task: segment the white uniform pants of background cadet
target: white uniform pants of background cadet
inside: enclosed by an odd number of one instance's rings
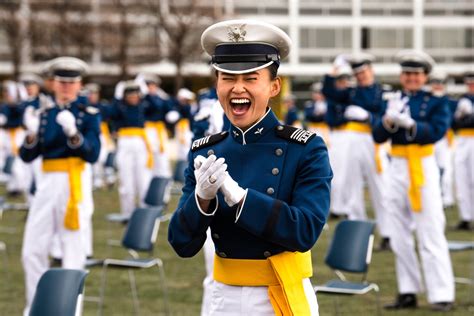
[[[274,316],[275,313],[270,301],[267,287],[250,287],[232,286],[226,285],[217,281],[213,281],[212,285],[211,302],[209,316],[242,316],[246,315],[265,316]],[[312,285],[309,279],[302,280],[306,297],[310,306],[311,316],[319,315],[317,299]]]
[[[93,182],[94,188],[100,188],[104,186],[105,172],[105,163],[109,152],[105,136],[101,133],[100,136],[100,151],[98,159],[93,165]]]
[[[211,231],[209,227],[206,232],[207,238],[203,246],[203,253],[204,255],[206,275],[203,281],[203,294],[201,310],[201,316],[205,316],[209,315],[211,306],[213,282],[214,282],[213,275],[215,249],[213,241],[211,237]]]
[[[49,267],[49,253],[54,234],[58,234],[62,250],[62,267],[70,269],[83,269],[86,261],[86,251],[85,246],[86,232],[89,228],[93,209],[91,164],[87,164],[82,174],[82,200],[79,204],[79,230],[69,230],[64,227],[64,220],[66,208],[69,198],[69,175],[65,172],[51,172],[43,173],[42,178],[38,185],[36,194],[29,212],[25,228],[22,253],[22,261],[25,273],[26,293],[27,305],[24,312],[27,313],[35,293],[37,284],[41,276]]]
[[[384,192],[385,188],[385,174],[387,163],[387,157],[383,149],[379,148],[378,156],[382,168],[382,172],[377,172],[375,144],[370,133],[348,131],[344,133],[347,150],[347,154],[342,157],[345,171],[343,189],[347,191],[348,197],[346,204],[350,220],[364,220],[367,218],[364,199],[364,183],[367,183],[370,195],[371,203],[374,210],[378,229],[383,238],[388,236],[387,228],[385,198]]]
[[[455,167],[456,196],[461,220],[466,221],[474,221],[474,136],[458,136],[454,155]]]
[[[21,128],[17,128],[13,129],[7,129],[6,132],[5,139],[4,137],[6,152],[10,155],[15,156],[11,170],[11,173],[8,178],[7,188],[7,192],[12,192],[16,191],[25,192],[25,197],[29,189],[28,185],[31,181],[31,174],[27,170],[26,165],[18,156],[18,150],[21,146],[24,140],[25,136],[25,131]]]
[[[439,178],[439,172],[434,155],[422,158],[424,180],[425,184],[422,189],[422,210],[418,212],[412,212],[408,198],[409,178],[408,164],[405,158],[393,157],[388,170],[387,179],[387,201],[388,219],[390,223],[390,245],[396,256],[396,269],[399,294],[420,293],[426,288],[428,303],[449,302],[454,302],[454,280],[451,262],[446,238],[444,233],[445,225],[445,217],[442,206]],[[424,288],[418,259],[415,249],[415,242],[413,236],[413,231],[415,232],[421,259],[421,266],[424,273],[425,286]]]
[[[346,161],[350,155],[349,150],[349,145],[346,138],[347,132],[342,130],[336,130],[331,132],[330,138],[331,140],[330,146],[328,147],[331,166],[334,171],[334,176],[331,185],[331,213],[338,215],[343,215],[348,214],[347,204],[348,198],[348,192],[346,189],[347,184],[346,179],[348,172],[346,169],[351,166]]]
[[[151,170],[147,166],[148,153],[143,138],[136,136],[120,136],[118,141],[117,156],[117,164],[120,184],[119,185],[119,194],[122,214],[130,216],[137,206],[144,206],[144,200],[151,178]]]
[[[168,135],[166,130],[164,131],[164,135],[158,135],[157,129],[146,124],[146,135],[152,149],[154,162],[153,166],[152,175],[154,176],[166,178],[171,178],[171,174],[172,175],[170,162],[167,150]],[[161,137],[163,144],[159,141]]]
[[[454,204],[454,200],[453,167],[453,155],[452,150],[449,144],[446,136],[445,136],[435,144],[435,155],[438,166],[442,171],[441,182],[442,201],[444,206],[451,206]]]

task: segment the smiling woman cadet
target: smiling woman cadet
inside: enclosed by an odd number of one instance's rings
[[[216,70],[218,99],[231,123],[230,130],[194,141],[191,148],[183,193],[169,227],[169,242],[181,257],[191,257],[198,253],[206,239],[206,230],[210,226],[215,247],[214,280],[210,315],[281,315],[318,315],[318,304],[309,279],[312,275],[312,268],[310,250],[317,241],[328,215],[332,174],[324,141],[316,134],[295,127],[281,125],[269,105],[269,100],[280,92],[281,82],[276,73],[281,59],[288,55],[291,41],[283,31],[272,25],[256,21],[241,20],[219,22],[205,30],[201,39],[203,48],[212,58],[212,65]]]

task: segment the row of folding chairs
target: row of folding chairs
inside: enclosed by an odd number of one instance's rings
[[[162,259],[152,256],[161,220],[161,212],[156,209],[146,209],[142,208],[134,211],[128,223],[121,243],[131,257],[126,258],[108,258],[94,264],[102,266],[102,271],[98,304],[98,314],[103,315],[106,290],[107,273],[109,269],[115,268],[128,270],[134,311],[137,316],[140,312],[138,295],[134,271],[146,269],[157,268],[163,296],[165,314],[169,315],[168,295]],[[84,296],[84,281],[89,271],[53,268],[49,270],[40,278],[30,312],[30,316],[59,315],[81,315]],[[148,257],[140,257],[139,253],[148,253]]]
[[[375,223],[368,221],[360,221],[344,220],[337,224],[324,262],[334,271],[338,278],[313,288],[317,294],[362,295],[374,291],[376,295],[376,308],[377,314],[381,314],[378,284],[367,282],[367,275],[372,256]],[[155,266],[159,269],[166,314],[169,314],[168,299],[162,260],[153,257],[142,259],[138,257],[138,252],[143,251],[152,253],[157,234],[160,221],[160,211],[155,209],[137,209],[133,214],[129,222],[121,244],[128,250],[132,257],[128,259],[105,259],[102,263],[102,277],[99,304],[99,311],[102,315],[105,294],[107,269],[116,267],[129,269],[133,276],[133,270],[151,268]],[[83,305],[77,302],[81,300],[86,272],[72,270],[52,269],[45,274],[39,284],[33,305],[31,315],[75,315]],[[139,313],[139,304],[134,277],[129,277],[135,313]],[[362,275],[361,281],[357,282],[347,280],[343,272],[353,273]],[[58,289],[54,289],[52,293],[50,283],[59,282]],[[334,300],[336,313],[339,314],[337,300]],[[56,276],[62,274],[71,274],[71,276],[60,278]],[[68,281],[72,283],[66,290],[62,290]],[[46,313],[44,311],[51,308],[58,308],[56,310]],[[50,295],[55,293],[59,290],[62,296]],[[51,297],[55,298],[54,301],[60,304],[51,303]],[[49,291],[51,293],[45,296],[45,291]]]

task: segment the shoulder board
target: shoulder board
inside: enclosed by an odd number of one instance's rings
[[[211,135],[195,140],[192,144],[191,151],[195,151],[202,148],[210,146],[217,143],[221,141],[227,137],[229,133],[228,131],[225,131],[220,133]]]
[[[97,108],[92,106],[87,106],[86,108],[85,106],[85,111],[90,114],[93,115],[97,114],[101,111]]]
[[[316,133],[312,132],[299,128],[287,125],[279,125],[275,128],[276,134],[277,136],[290,141],[305,145],[313,138],[317,135]]]

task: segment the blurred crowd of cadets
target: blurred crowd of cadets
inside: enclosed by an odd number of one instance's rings
[[[146,127],[156,128],[159,140],[151,143],[153,151],[162,153],[162,159],[155,159],[152,176],[172,177],[171,161],[186,161],[188,151],[193,140],[217,132],[228,127],[228,122],[224,117],[215,127],[215,109],[219,107],[215,87],[204,88],[195,93],[185,88],[180,89],[175,96],[170,95],[161,88],[161,78],[155,74],[141,73],[133,80],[121,81],[116,84],[113,98],[109,100],[101,99],[101,86],[93,82],[84,84],[80,98],[86,103],[99,109],[102,118],[101,131],[102,150],[99,160],[94,167],[94,189],[107,185],[111,188],[116,181],[116,166],[113,162],[117,141],[117,132],[122,122],[112,115],[122,102],[140,103],[145,109]],[[25,108],[33,102],[37,102],[40,94],[52,96],[53,76],[44,72],[41,77],[33,73],[23,73],[17,82],[7,80],[1,83],[2,91],[0,102],[0,180],[7,184],[7,194],[12,195],[25,195],[28,201],[34,191],[34,182],[31,176],[25,176],[25,172],[15,164],[18,149],[22,143],[22,137],[23,115]],[[322,135],[331,150],[331,130],[341,124],[340,118],[344,116],[345,107],[349,104],[342,104],[323,95],[323,82],[315,82],[311,87],[311,100],[305,100],[302,110],[295,105],[300,101],[293,94],[287,94],[281,98],[280,110],[284,124],[300,127],[317,132]],[[450,107],[456,107],[458,101],[445,94],[446,73],[435,70],[430,76],[430,83],[425,87],[434,95],[447,98]],[[337,89],[344,89],[353,85],[352,70],[347,67],[341,67],[338,72],[335,83]],[[447,187],[443,187],[444,206],[454,205],[452,178]],[[124,96],[127,92],[136,92],[138,97],[136,101],[127,100]],[[451,129],[446,135],[451,147],[455,138]],[[452,171],[453,167],[439,165],[445,174]],[[389,85],[384,85],[384,89],[390,89]],[[470,223],[459,223],[465,226]],[[447,163],[452,164],[452,159]]]

